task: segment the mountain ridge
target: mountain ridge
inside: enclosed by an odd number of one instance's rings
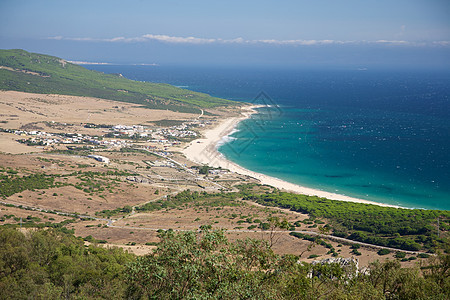
[[[45,94],[58,94],[94,97],[105,99],[139,104],[152,109],[168,109],[174,111],[193,113],[198,113],[201,108],[212,108],[220,106],[238,105],[238,102],[213,97],[207,94],[181,89],[168,84],[134,81],[115,74],[105,74],[101,72],[89,70],[83,67],[60,58],[43,54],[31,53],[20,49],[4,50],[0,49],[0,90],[11,90],[25,92]]]

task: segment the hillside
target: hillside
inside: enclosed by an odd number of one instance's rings
[[[276,255],[264,241],[249,239],[230,242],[223,231],[184,232],[160,231],[158,235],[161,241],[151,254],[139,257],[126,253],[122,249],[102,247],[90,237],[93,244],[85,245],[83,239],[74,237],[69,231],[58,229],[30,231],[26,233],[0,226],[0,240],[3,246],[0,250],[0,287],[2,291],[0,299],[201,299],[447,299],[450,295],[447,256],[438,256],[427,264],[420,276],[417,268],[403,268],[397,261],[378,262],[371,264],[364,272],[356,273],[354,261],[342,259],[323,264],[299,264],[296,257]]]
[[[87,96],[133,103],[141,104],[148,108],[159,109],[167,109],[175,111],[198,113],[200,108],[210,108],[219,106],[236,105],[236,102],[213,97],[203,93],[195,92],[179,88],[166,84],[133,81],[118,75],[109,74],[88,70],[81,66],[70,63],[60,58],[41,54],[31,53],[21,50],[0,50],[0,90],[10,90],[44,94],[61,94],[79,96]]]

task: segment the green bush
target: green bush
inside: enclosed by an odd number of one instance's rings
[[[351,253],[356,255],[359,256],[363,254],[356,249],[354,249],[351,251]]]
[[[377,253],[379,254],[377,255],[383,256],[381,255],[386,255],[390,253],[391,253],[391,251],[387,249],[380,249]]]

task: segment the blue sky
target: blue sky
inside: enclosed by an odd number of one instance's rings
[[[0,0],[0,48],[23,48],[29,51],[46,53],[72,60],[96,61],[120,63],[195,64],[243,65],[340,66],[380,66],[446,68],[450,66],[450,0],[378,0],[338,1],[334,0],[258,1],[169,0],[159,1],[133,0],[122,1],[84,0]]]

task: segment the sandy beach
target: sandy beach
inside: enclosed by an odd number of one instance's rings
[[[218,143],[231,133],[239,122],[248,118],[253,114],[258,112],[254,111],[255,106],[244,107],[241,116],[233,117],[222,120],[213,128],[206,130],[203,134],[204,138],[198,139],[189,143],[186,148],[182,151],[188,159],[196,163],[207,165],[213,167],[220,167],[236,173],[252,177],[259,180],[262,184],[266,184],[284,190],[301,194],[317,196],[335,200],[347,201],[385,206],[396,207],[396,206],[365,200],[319,190],[306,187],[287,182],[283,180],[260,173],[254,172],[228,160],[220,153],[217,150]]]

